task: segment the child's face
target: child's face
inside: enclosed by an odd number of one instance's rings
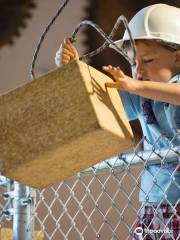
[[[171,50],[165,48],[156,42],[139,40],[137,41],[136,42],[136,49],[137,53],[136,58],[136,62],[135,66],[132,67],[132,71],[133,77],[139,80],[146,80],[160,82],[167,82],[175,73],[176,75],[177,70],[175,66],[175,52]],[[131,56],[131,51],[129,50],[127,55]]]

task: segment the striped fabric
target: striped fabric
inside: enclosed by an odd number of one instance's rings
[[[140,211],[136,225],[135,229],[139,230],[134,232],[134,240],[180,240],[180,204],[176,204],[175,206],[171,206],[168,204],[162,204],[158,206],[152,204],[148,204],[143,207]]]

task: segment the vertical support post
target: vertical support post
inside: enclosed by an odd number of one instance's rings
[[[14,212],[13,217],[13,240],[32,240],[33,238],[34,227],[34,223],[32,219],[32,209],[34,202],[34,197],[32,193],[36,193],[34,192],[36,191],[29,187],[20,184],[16,182],[14,182],[14,193],[13,208]]]

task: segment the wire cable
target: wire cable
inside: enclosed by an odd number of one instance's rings
[[[70,38],[72,42],[76,41],[76,36],[81,27],[85,25],[88,25],[94,28],[105,40],[105,41],[100,47],[93,51],[80,57],[80,60],[84,60],[91,57],[96,55],[103,51],[104,49],[110,45],[118,52],[132,65],[134,65],[136,53],[135,44],[134,40],[132,36],[129,28],[127,19],[122,15],[117,19],[117,20],[110,34],[108,35],[95,23],[91,21],[87,20],[81,21],[75,29]],[[129,58],[127,54],[123,51],[123,49],[117,46],[117,45],[112,39],[121,23],[122,21],[124,25],[128,32],[130,40],[130,43],[133,51],[133,55],[132,59]],[[44,39],[50,28],[54,23],[57,18],[61,13],[64,9],[70,0],[64,0],[64,2],[60,7],[54,16],[45,29],[42,35],[39,40],[37,47],[33,56],[31,65],[30,69],[31,79],[33,80],[36,78],[34,73],[35,65],[38,55],[41,46]]]

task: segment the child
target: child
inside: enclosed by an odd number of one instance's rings
[[[180,9],[164,4],[155,4],[140,10],[132,19],[129,24],[129,27],[136,44],[136,51],[135,64],[132,68],[132,78],[124,74],[119,67],[108,66],[104,66],[103,69],[112,75],[115,81],[112,83],[106,83],[106,87],[121,89],[121,96],[129,121],[138,118],[142,126],[143,134],[148,139],[144,143],[144,150],[152,150],[152,146],[156,149],[165,148],[169,148],[171,139],[175,136],[180,128],[180,31]],[[165,163],[163,166],[159,165],[146,166],[141,176],[141,188],[139,196],[142,203],[142,207],[138,215],[137,227],[144,230],[142,234],[134,234],[134,239],[141,239],[150,240],[159,239],[163,240],[172,239],[180,240],[180,203],[177,202],[180,200],[180,168],[178,164],[172,163]],[[78,59],[78,54],[75,48],[69,40],[66,40],[59,50],[56,54],[56,65],[65,64],[74,59]],[[129,57],[133,56],[127,32],[125,32],[123,39],[115,42],[126,51]],[[180,146],[180,136],[177,136],[172,143],[175,146]],[[167,138],[160,138],[163,134]],[[152,232],[146,232],[149,228]]]

